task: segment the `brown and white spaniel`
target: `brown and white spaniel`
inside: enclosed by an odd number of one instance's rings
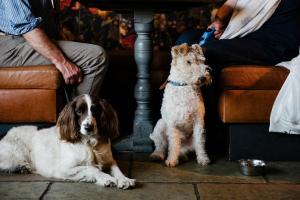
[[[98,100],[87,95],[81,95],[65,106],[58,119],[57,125],[52,127],[38,130],[36,126],[24,126],[12,128],[0,142],[0,169],[11,172],[19,170],[26,170],[43,176],[76,181],[93,182],[102,186],[116,186],[119,188],[126,189],[135,185],[135,180],[125,177],[117,165],[112,155],[111,146],[111,139],[118,135],[118,121],[116,112],[108,102],[104,100]],[[105,173],[101,170],[107,166],[110,170],[110,174]]]

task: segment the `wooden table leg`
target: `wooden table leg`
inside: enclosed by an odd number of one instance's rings
[[[135,88],[135,97],[137,104],[133,126],[133,134],[128,138],[122,141],[115,145],[116,150],[132,150],[136,152],[152,152],[152,143],[149,136],[153,129],[153,125],[151,113],[151,94],[150,73],[150,69],[152,58],[152,41],[151,37],[153,22],[153,11],[144,9],[134,9],[134,25],[137,36],[134,48],[134,55],[137,66],[137,82]]]

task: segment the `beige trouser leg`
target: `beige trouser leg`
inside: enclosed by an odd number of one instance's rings
[[[107,65],[107,59],[105,51],[103,48],[97,45],[67,41],[57,41],[57,45],[62,49],[67,58],[80,67],[84,75],[82,83],[76,86],[72,95],[75,96],[82,94],[89,94],[98,96],[101,85],[106,71]],[[46,65],[52,64],[49,60],[44,57],[37,52],[27,43],[23,37],[17,36],[0,36],[0,67],[19,66]]]

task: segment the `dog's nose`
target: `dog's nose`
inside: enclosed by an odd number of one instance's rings
[[[86,124],[85,123],[84,128],[87,132],[89,132],[93,131],[94,127],[90,124]]]

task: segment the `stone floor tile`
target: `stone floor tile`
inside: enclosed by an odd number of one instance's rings
[[[39,199],[46,189],[49,183],[47,182],[0,182],[0,198],[1,200],[10,199]]]
[[[175,168],[169,168],[165,166],[163,162],[158,163],[147,161],[135,161],[139,159],[134,159],[131,172],[133,178],[137,179],[137,181],[144,182],[181,182],[185,183],[194,182],[203,182],[226,183],[265,183],[265,179],[261,176],[255,177],[250,177],[241,175],[237,163],[223,160],[217,160],[216,162],[204,167],[199,165],[193,160],[181,164]]]
[[[43,177],[37,174],[9,174],[0,172],[0,182],[10,182],[14,181],[21,182],[25,182],[40,181],[38,182],[44,181],[48,182],[47,181],[57,182],[64,181],[62,180],[53,178],[49,178]],[[130,166],[129,161],[121,160],[117,161],[118,165],[123,173],[125,174],[123,175],[129,176],[130,174]]]
[[[141,184],[141,183],[134,188],[127,190],[123,190],[115,188],[104,188],[91,183],[76,183],[68,184],[59,182],[61,183],[53,183],[44,197],[45,200],[57,199],[61,200],[62,199],[67,200],[86,199],[91,200],[95,199],[112,200],[148,200],[166,200],[170,199],[175,200],[196,200],[196,196],[195,194],[193,185],[189,184],[159,184],[147,183]]]
[[[300,162],[267,162],[266,175],[266,177],[269,182],[280,183],[300,183]]]
[[[200,196],[200,200],[227,200],[231,199],[238,200],[284,200],[282,199],[291,200],[300,200],[300,185],[282,184],[199,184],[198,189]]]
[[[41,182],[56,181],[60,181],[60,180],[52,178],[46,178],[36,174],[10,174],[0,173],[0,182],[10,182],[14,181],[21,182],[30,182],[37,181]]]

